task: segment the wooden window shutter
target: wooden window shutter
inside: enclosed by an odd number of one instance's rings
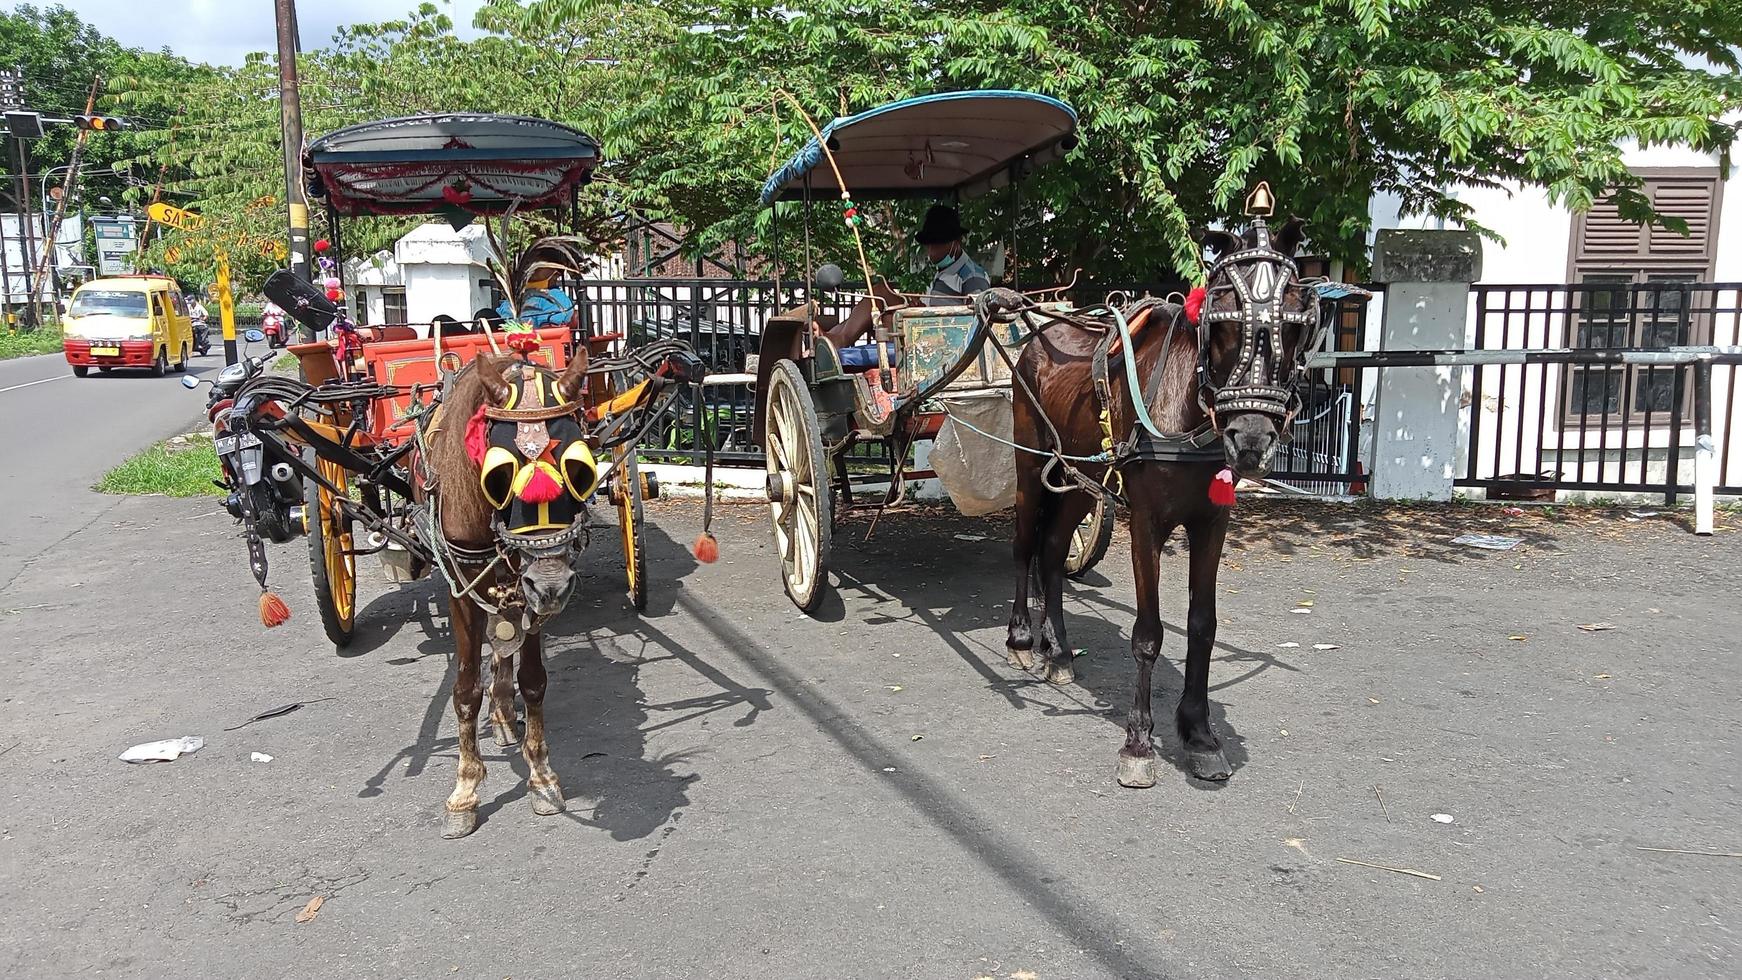
[[[1660,214],[1686,220],[1689,233],[1685,236],[1659,225],[1649,228],[1647,245],[1649,257],[1702,258],[1707,255],[1711,239],[1714,181],[1697,179],[1689,181],[1654,181],[1651,187],[1653,204]]]
[[[1600,201],[1575,224],[1575,265],[1583,269],[1634,269],[1664,264],[1710,268],[1713,259],[1718,190],[1716,170],[1708,171],[1645,173],[1642,191],[1649,196],[1660,215],[1685,220],[1689,234],[1683,235],[1660,225],[1644,226],[1623,220],[1612,198]]]
[[[1618,258],[1632,259],[1640,255],[1646,243],[1645,230],[1639,225],[1622,219],[1617,206],[1612,199],[1606,198],[1596,204],[1584,215],[1583,232],[1579,250],[1581,259]]]

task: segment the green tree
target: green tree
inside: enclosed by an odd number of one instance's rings
[[[1043,0],[865,3],[848,0],[670,0],[625,8],[607,0],[536,0],[520,16],[561,35],[639,14],[648,28],[618,67],[642,87],[596,123],[625,164],[620,180],[647,204],[681,216],[702,237],[750,230],[744,219],[778,140],[782,155],[808,134],[787,112],[775,123],[775,89],[791,91],[821,119],[920,92],[979,87],[1024,88],[1063,98],[1081,112],[1082,147],[1063,165],[1043,173],[1031,194],[1052,211],[1029,252],[1060,277],[1079,265],[1107,277],[1152,277],[1173,267],[1195,273],[1192,224],[1234,217],[1249,184],[1269,178],[1285,207],[1307,218],[1319,250],[1358,261],[1364,256],[1368,201],[1374,191],[1396,191],[1412,209],[1470,222],[1454,187],[1514,182],[1545,186],[1554,199],[1579,209],[1617,188],[1630,216],[1651,216],[1622,162],[1620,144],[1677,142],[1725,154],[1738,133],[1725,117],[1742,105],[1735,49],[1742,41],[1742,5],[1673,0],[1616,7],[1565,0],[1520,4],[1497,0],[1210,0],[1169,4]],[[493,0],[492,11],[517,7],[511,0]],[[996,203],[980,216],[995,228]]]
[[[1023,190],[1031,202],[1019,233],[1027,282],[1081,268],[1103,280],[1197,274],[1192,225],[1235,218],[1247,187],[1268,178],[1285,209],[1306,217],[1318,252],[1361,262],[1373,192],[1396,192],[1411,209],[1471,223],[1455,188],[1523,183],[1545,187],[1553,199],[1579,209],[1613,192],[1630,218],[1654,217],[1622,160],[1623,144],[1681,143],[1725,155],[1737,136],[1742,5],[1696,0],[1658,0],[1621,7],[1568,0],[1191,0],[1165,5],[1143,0],[917,0],[896,4],[831,0],[490,0],[476,19],[486,36],[462,42],[437,7],[427,4],[402,21],[351,29],[300,61],[309,134],[370,118],[447,109],[522,112],[573,124],[601,138],[609,161],[587,200],[597,220],[630,209],[683,226],[698,250],[734,239],[767,249],[770,214],[755,203],[762,178],[810,134],[780,93],[789,93],[820,121],[913,94],[982,87],[1029,89],[1065,99],[1081,113],[1082,146]],[[125,97],[176,106],[177,125],[149,151],[210,214],[280,191],[274,66],[263,59],[166,83],[147,77]],[[875,208],[866,235],[889,271],[915,207]],[[967,217],[979,229],[1006,228],[1005,199],[974,202]],[[840,224],[828,213],[819,227],[830,256],[843,256]],[[384,222],[350,243],[380,245],[401,227]]]

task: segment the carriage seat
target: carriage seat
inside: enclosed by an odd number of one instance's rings
[[[376,343],[419,339],[417,331],[412,327],[405,325],[387,325],[383,326],[372,326],[363,328],[369,332],[367,342]]]

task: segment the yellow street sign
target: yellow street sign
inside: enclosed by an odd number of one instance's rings
[[[205,219],[199,214],[159,202],[150,205],[147,210],[150,219],[163,225],[183,231],[196,231],[203,227]]]
[[[170,246],[165,249],[164,256],[166,262],[170,264],[175,264],[180,262],[181,258],[181,252],[179,248],[175,246]]]

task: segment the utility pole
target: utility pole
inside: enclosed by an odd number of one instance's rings
[[[30,328],[35,328],[39,322],[39,285],[31,274],[36,263],[34,245],[34,208],[31,200],[29,178],[29,160],[26,140],[13,134],[10,138],[13,143],[19,168],[19,179],[18,199],[21,234],[24,249],[26,302],[24,324]]]
[[[40,283],[44,274],[44,266],[55,267],[49,260],[55,255],[58,244],[58,237],[69,197],[76,193],[83,149],[90,130],[81,128],[78,133],[68,167],[68,172],[47,233],[45,253],[35,270],[35,280]],[[102,83],[102,77],[98,76],[93,79],[88,95],[84,115],[89,116],[94,113],[96,96]],[[56,305],[55,314],[59,318],[59,283],[56,275],[54,292]]]
[[[296,58],[300,46],[299,41],[294,0],[275,0],[280,87],[282,148],[285,177],[290,272],[305,279],[312,279],[309,233],[309,215],[302,170],[303,136]],[[315,335],[310,327],[301,326],[303,341],[312,341]]]
[[[4,315],[4,327],[10,329],[13,325],[13,291],[10,270],[10,255],[2,222],[0,222],[0,282],[4,289],[4,297],[0,302]],[[0,69],[0,111],[10,112],[22,108],[22,69]]]

